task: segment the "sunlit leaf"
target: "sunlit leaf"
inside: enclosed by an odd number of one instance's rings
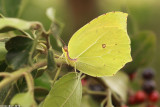
[[[0,18],[0,33],[1,33],[13,30],[17,29],[18,30],[29,30],[33,25],[39,23],[37,22],[28,22],[20,19],[12,18]]]
[[[66,75],[59,79],[52,88],[50,92],[46,98],[43,104],[43,107],[53,107],[54,104],[54,107],[80,107],[82,95],[82,91],[81,82],[79,76],[78,78],[76,73],[70,73]]]
[[[11,101],[10,105],[11,104],[12,105],[16,105],[16,104],[21,106],[24,107],[30,107],[35,103],[34,100],[33,95],[31,93],[27,92],[28,93],[20,93],[15,95]]]
[[[101,78],[106,86],[108,86],[111,90],[112,91],[118,95],[122,100],[123,101],[125,102],[127,100],[127,96],[128,84],[129,81],[127,75],[122,72],[118,72],[117,74],[111,77],[101,77]]]

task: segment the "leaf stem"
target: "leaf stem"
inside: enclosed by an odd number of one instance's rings
[[[53,85],[57,79],[59,75],[61,70],[62,64],[57,68],[57,70],[56,74],[53,80]]]
[[[84,79],[86,76],[87,75],[83,75],[82,74],[81,79]]]
[[[46,46],[48,50],[50,47],[50,43],[49,34],[45,32],[43,32],[42,35],[46,40]]]
[[[107,104],[106,107],[114,107],[112,103],[112,97],[111,96],[112,94],[110,89],[108,89]]]
[[[34,94],[34,84],[33,80],[34,82],[32,75],[28,72],[24,72],[24,76],[26,80],[28,88],[28,92],[32,92],[30,93]]]
[[[32,94],[33,100],[34,98],[34,81],[32,76],[30,72],[24,72],[24,76],[26,80],[28,88],[28,92]],[[35,101],[34,102],[32,105],[33,107],[37,107],[37,105]]]
[[[116,94],[117,93],[112,92],[113,97],[119,102],[122,104],[125,102]]]
[[[101,103],[101,107],[105,107],[105,103],[107,102],[107,98],[105,98]]]
[[[83,88],[83,92],[88,94],[95,95],[102,95],[106,96],[108,94],[106,92],[98,91],[94,91],[90,90],[87,88]]]
[[[34,38],[35,37],[33,45],[29,54],[29,62],[32,66],[33,62],[32,61],[32,56],[35,50],[36,46],[38,42],[38,40],[40,37],[40,35],[36,35],[36,31],[34,29],[33,34]]]

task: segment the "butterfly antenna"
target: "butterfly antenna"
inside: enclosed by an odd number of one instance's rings
[[[67,46],[63,40],[58,36],[56,37],[62,42],[64,46]]]

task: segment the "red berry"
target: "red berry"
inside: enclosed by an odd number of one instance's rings
[[[82,86],[85,86],[87,81],[84,79],[81,80]]]
[[[136,102],[141,103],[145,101],[147,97],[144,91],[138,91],[135,95]]]
[[[132,72],[134,73],[129,74],[129,77],[131,81],[136,77],[136,72]]]
[[[152,102],[157,102],[160,96],[159,97],[159,92],[157,91],[153,91],[149,96],[149,100]]]
[[[129,96],[128,104],[129,103],[131,105],[136,104],[136,99],[134,95],[133,95]]]

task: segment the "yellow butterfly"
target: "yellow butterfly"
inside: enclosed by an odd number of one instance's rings
[[[77,31],[71,38],[68,45],[68,48],[63,48],[63,52],[68,63],[80,71],[86,74],[93,76],[111,76],[113,75],[119,70],[128,62],[132,61],[131,54],[130,41],[129,37],[127,33],[127,23],[126,25],[128,15],[126,13],[118,12],[110,12],[106,14],[104,14],[94,19],[90,22]]]

